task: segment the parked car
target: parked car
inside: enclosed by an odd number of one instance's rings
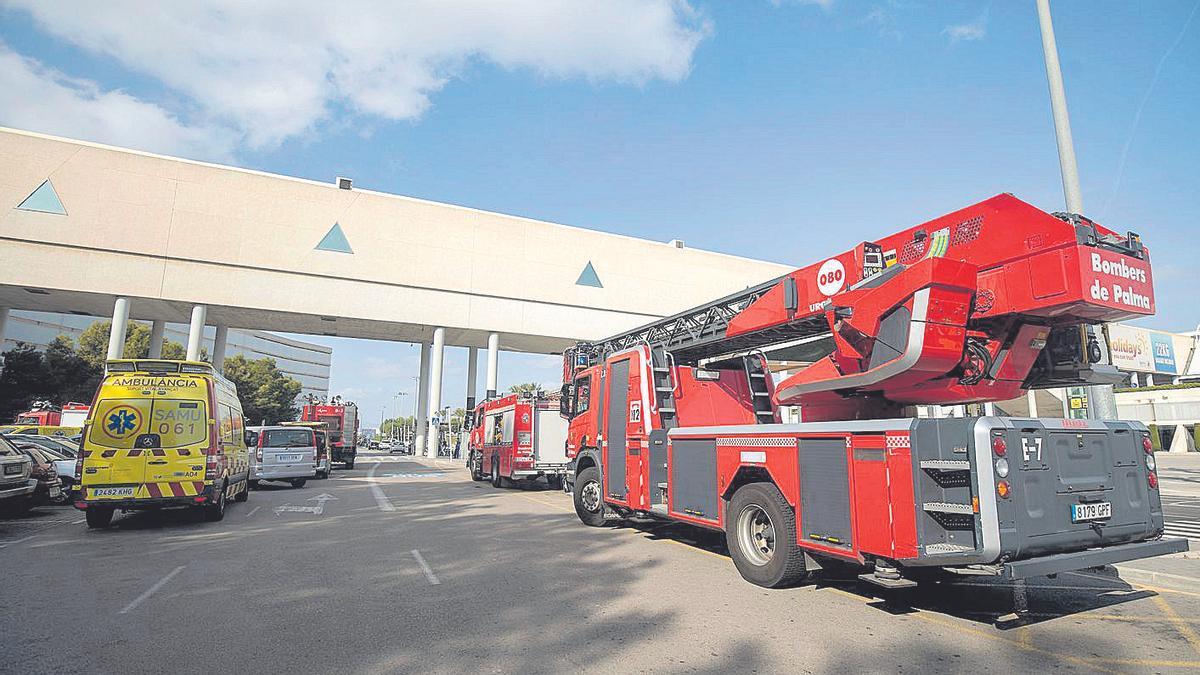
[[[27,509],[29,497],[37,488],[39,482],[32,475],[32,460],[4,437],[0,434],[0,508],[6,512],[22,512]]]
[[[78,445],[62,437],[53,437],[22,434],[20,435],[8,435],[9,440],[15,443],[30,443],[72,459],[76,458],[78,454]]]
[[[33,449],[41,451],[53,464],[61,485],[63,496],[63,501],[70,501],[71,495],[74,488],[74,471],[77,460],[64,454],[26,441],[24,437],[17,436],[13,439],[18,448],[22,450]]]
[[[64,501],[59,475],[54,463],[55,458],[44,449],[32,444],[23,444],[17,443],[16,448],[32,460],[31,475],[37,482],[34,490],[27,498],[27,503],[23,508],[18,504],[19,511],[51,503],[58,503]]]
[[[378,446],[380,450],[388,451],[390,452],[392,445],[390,441],[385,440],[385,441],[380,442]]]
[[[377,450],[380,448],[380,444],[377,440],[373,440],[369,442],[368,447],[371,450]]]
[[[280,426],[247,427],[252,447],[250,477],[251,487],[264,480],[289,482],[296,488],[302,487],[307,479],[316,477],[317,465],[316,455],[317,451],[315,433],[310,427]]]

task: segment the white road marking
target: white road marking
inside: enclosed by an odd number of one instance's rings
[[[440,581],[426,562],[418,549],[413,549],[411,553],[426,577],[430,585],[439,585]]]
[[[251,516],[260,509],[261,509],[261,505],[257,506],[255,506],[251,511],[245,514],[245,517],[249,517]]]
[[[11,545],[19,544],[29,540],[37,536],[38,535],[31,535],[21,539],[0,543],[0,549],[6,548]]]
[[[277,516],[281,513],[285,512],[308,513],[319,515],[323,515],[323,505],[313,506],[295,506],[288,504],[284,504],[274,509],[274,511]]]
[[[187,566],[178,566],[139,596],[119,612],[119,614],[125,614],[134,609],[150,597],[159,590],[175,576]]]
[[[379,509],[384,512],[390,512],[395,511],[395,508],[384,493],[381,487],[375,481],[374,475],[380,464],[375,462],[372,466],[368,474],[368,479],[370,483],[369,487],[374,497],[376,498]]]

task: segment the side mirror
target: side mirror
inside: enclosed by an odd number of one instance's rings
[[[245,431],[243,435],[243,440],[245,445],[249,447],[256,447],[258,442],[258,433],[251,431]]]
[[[573,386],[569,383],[564,383],[561,388],[560,393],[560,415],[569,419],[572,417],[573,409]]]

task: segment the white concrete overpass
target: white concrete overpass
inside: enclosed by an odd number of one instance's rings
[[[168,157],[0,128],[0,332],[8,309],[27,309],[113,316],[125,311],[133,319],[216,324],[220,333],[229,327],[422,343],[424,403],[440,401],[441,351],[444,345],[490,348],[488,386],[494,389],[497,349],[555,354],[575,340],[598,338],[687,308],[791,271],[787,266],[440,203]]]

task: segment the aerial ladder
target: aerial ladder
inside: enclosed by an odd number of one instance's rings
[[[903,587],[930,570],[1027,577],[1187,549],[1186,541],[1161,539],[1163,524],[1152,447],[1145,427],[1135,422],[990,417],[918,418],[913,407],[1005,401],[1032,389],[1119,382],[1120,374],[1105,362],[1097,335],[1098,325],[1154,314],[1150,255],[1136,233],[1119,234],[1077,214],[1049,214],[1005,193],[972,206],[890,235],[698,307],[602,340],[578,343],[564,354],[563,415],[570,419],[567,447],[575,462],[571,479],[577,514],[590,526],[625,517],[667,518],[725,531],[731,556],[744,578],[767,587],[793,583],[807,571],[834,562],[861,564],[866,581]],[[775,384],[766,352],[809,364]],[[801,424],[780,424],[780,406],[800,406]]]

